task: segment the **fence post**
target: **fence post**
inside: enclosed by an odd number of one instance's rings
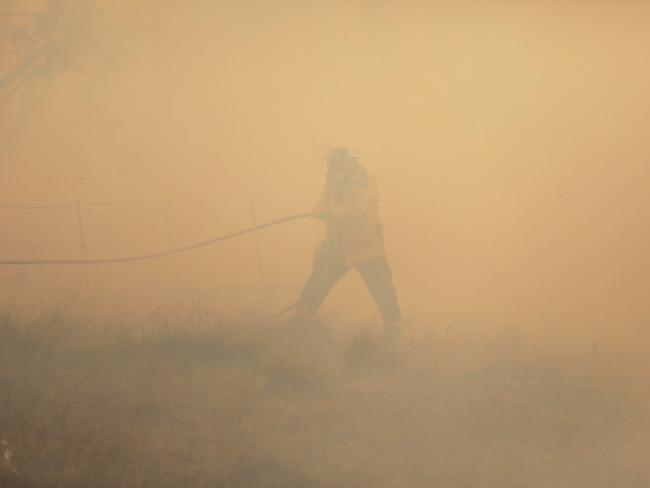
[[[78,198],[75,202],[79,235],[81,257],[84,261],[86,258],[86,245],[85,236],[82,217],[81,210],[81,204]],[[88,288],[89,280],[87,266],[84,262],[83,266],[85,283]]]
[[[167,209],[167,204],[165,199],[162,199],[161,204],[162,213],[168,244],[172,249],[174,246],[174,240],[172,236],[171,227],[170,227]],[[171,255],[172,267],[173,267],[174,279],[178,288],[180,286],[180,282],[178,268],[176,259],[176,255]]]
[[[264,266],[261,245],[258,232],[256,229],[253,233],[255,243],[256,255],[260,284],[262,303],[262,308],[266,311],[267,303],[267,291],[265,285],[265,279]],[[252,194],[250,197],[250,206],[252,226],[257,226],[256,211],[255,202]]]
[[[256,229],[253,234],[254,234],[257,261],[260,284],[263,288],[265,285],[265,281],[263,261],[258,231]],[[253,227],[257,226],[255,203],[252,195],[250,198],[251,220]]]

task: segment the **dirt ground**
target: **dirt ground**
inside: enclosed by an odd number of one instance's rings
[[[407,334],[401,347],[385,347],[376,330],[319,323],[293,325],[249,325],[188,322],[155,327],[137,333],[127,325],[89,334],[81,324],[55,317],[28,318],[7,312],[0,323],[0,487],[160,487],[171,486],[220,487],[380,486],[393,487],[561,488],[650,487],[650,417],[647,370],[631,374],[624,364],[607,359],[605,352],[570,353],[535,346],[520,329],[506,328],[477,336],[459,334],[453,327],[432,327],[427,333]]]

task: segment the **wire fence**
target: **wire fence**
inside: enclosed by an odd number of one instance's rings
[[[97,208],[106,207],[127,206],[130,204],[126,202],[120,203],[86,203],[78,205],[75,201],[71,203],[63,203],[43,205],[26,205],[4,204],[0,204],[0,209],[21,210],[40,210],[71,209],[76,209],[78,206],[82,208]]]
[[[253,226],[231,233],[222,235],[187,245],[161,251],[138,255],[119,257],[100,258],[88,259],[84,258],[80,259],[56,259],[34,260],[29,259],[17,260],[0,260],[0,265],[74,265],[97,264],[107,264],[149,260],[182,253],[208,246],[247,234],[253,233],[266,228],[276,226],[291,221],[310,217],[310,214],[297,214],[263,224]]]
[[[224,241],[233,239],[248,234],[254,234],[256,238],[256,245],[257,261],[261,276],[263,281],[263,265],[257,235],[258,231],[293,221],[307,218],[312,215],[308,213],[296,214],[258,225],[255,216],[255,209],[251,200],[252,225],[231,233],[224,234],[188,244],[142,254],[112,257],[85,258],[86,244],[83,219],[81,213],[83,209],[90,208],[125,206],[130,205],[124,202],[116,203],[109,202],[95,203],[82,203],[78,201],[69,203],[59,203],[35,205],[0,204],[0,209],[15,210],[34,210],[69,209],[77,213],[77,223],[79,234],[79,244],[81,252],[81,259],[22,259],[0,260],[0,266],[74,265],[107,264],[151,260],[167,256],[172,256],[212,245]],[[169,235],[169,227],[165,212],[165,223]],[[171,236],[168,236],[171,243]]]
[[[56,258],[46,259],[0,259],[0,267],[47,266],[83,266],[86,284],[88,284],[88,278],[87,265],[104,265],[152,260],[169,256],[173,258],[177,255],[250,234],[255,235],[255,244],[256,258],[261,286],[265,288],[264,277],[264,270],[260,243],[257,233],[262,230],[294,221],[310,218],[312,213],[295,214],[261,224],[257,223],[254,203],[251,197],[251,225],[242,229],[184,245],[174,246],[164,202],[162,208],[168,240],[168,248],[147,253],[121,256],[109,256],[98,258],[87,258],[86,253],[86,240],[82,211],[90,209],[130,206],[125,202],[114,203],[108,202],[81,203],[80,201],[59,203],[39,204],[0,204],[0,210],[25,211],[69,210],[76,213],[78,232],[78,245],[81,258],[75,259],[60,259]],[[51,249],[56,247],[56,243],[41,242],[37,243],[21,242],[21,247],[37,246]],[[264,320],[270,320],[286,313],[296,306],[297,301],[269,316]],[[6,243],[0,245],[0,251],[4,251]],[[173,270],[178,273],[175,265]]]

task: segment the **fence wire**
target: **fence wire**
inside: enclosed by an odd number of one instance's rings
[[[311,217],[311,213],[302,213],[276,220],[263,224],[249,227],[236,232],[222,235],[202,241],[183,246],[152,253],[121,257],[86,259],[49,259],[31,260],[27,259],[21,260],[0,260],[0,265],[20,266],[31,265],[76,265],[99,264],[106,264],[130,262],[150,260],[158,258],[187,252],[193,250],[212,245],[223,241],[228,240],[263,229],[280,225],[292,221]]]

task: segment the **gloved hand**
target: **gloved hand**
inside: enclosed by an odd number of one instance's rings
[[[325,213],[322,209],[316,208],[314,208],[311,215],[312,215],[313,218],[324,221],[325,219]]]

